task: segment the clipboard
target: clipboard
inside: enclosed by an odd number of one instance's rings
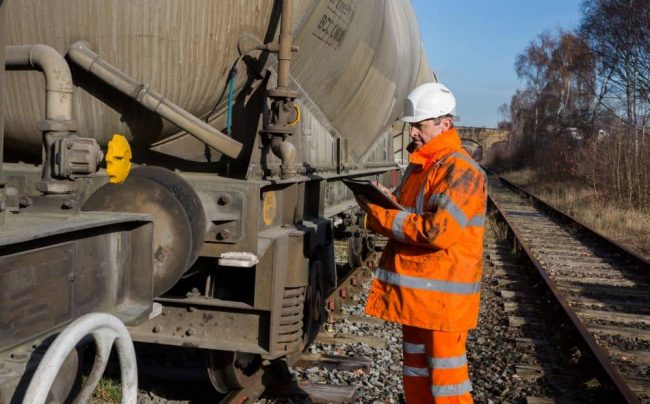
[[[404,208],[389,196],[382,191],[368,180],[342,179],[342,182],[355,194],[359,194],[365,196],[370,202],[378,205],[386,209],[391,209],[404,210]]]

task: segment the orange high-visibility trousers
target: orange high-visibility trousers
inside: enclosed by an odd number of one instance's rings
[[[435,403],[442,403],[446,404],[457,403],[474,403],[470,394],[472,389],[469,379],[465,345],[468,331],[449,332],[422,329],[403,325],[403,332],[404,351],[403,381],[406,404]]]

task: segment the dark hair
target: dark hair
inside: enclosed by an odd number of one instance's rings
[[[433,118],[434,124],[440,124],[441,121],[446,118],[450,118],[451,120],[451,124],[450,128],[454,128],[453,115],[449,114],[445,114],[447,115],[440,116],[436,118]]]

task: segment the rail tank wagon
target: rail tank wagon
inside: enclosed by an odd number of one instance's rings
[[[0,402],[18,400],[33,393],[32,375],[56,335],[89,312],[110,313],[126,324],[132,340],[205,350],[207,370],[216,389],[223,392],[244,387],[265,361],[288,360],[312,341],[323,318],[324,296],[336,283],[333,238],[351,236],[351,245],[363,244],[366,234],[357,227],[352,196],[339,181],[346,177],[369,177],[394,186],[400,174],[397,156],[403,156],[403,140],[391,127],[401,112],[403,98],[417,83],[434,80],[421,46],[416,19],[409,0],[278,0],[274,1],[150,0],[0,0],[1,31],[6,71],[0,70],[4,160],[1,164],[0,299]],[[47,394],[60,401],[68,394],[79,359],[73,340],[62,369]],[[121,133],[130,145],[130,152],[113,150],[112,135]],[[129,175],[115,184],[103,157]],[[93,336],[103,327],[99,319]]]

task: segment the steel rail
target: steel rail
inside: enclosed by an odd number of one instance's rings
[[[534,203],[546,210],[549,210],[553,214],[560,217],[564,220],[577,225],[584,230],[596,237],[604,240],[623,252],[643,267],[650,273],[650,261],[627,247],[598,232],[598,231],[587,225],[559,209],[552,206],[513,183],[502,177],[490,171],[494,175],[498,177],[500,181],[515,189],[519,192],[532,199]]]
[[[504,211],[499,205],[493,197],[489,196],[490,201],[497,209],[512,232],[517,241],[548,286],[551,292],[570,320],[576,328],[584,341],[595,357],[601,366],[604,373],[612,384],[616,387],[621,397],[629,403],[638,403],[640,402],[636,394],[632,391],[625,378],[615,367],[604,350],[596,341],[585,325],[579,318],[558,289],[556,284],[545,271],[543,266],[540,261],[535,258],[530,248],[523,240],[520,233],[508,218]],[[516,187],[515,188],[547,206],[548,205],[526,192]],[[498,179],[509,185],[501,177],[497,175]],[[574,220],[563,213],[563,217]],[[591,231],[596,235],[601,237],[598,233]],[[553,211],[557,210],[549,206]]]

